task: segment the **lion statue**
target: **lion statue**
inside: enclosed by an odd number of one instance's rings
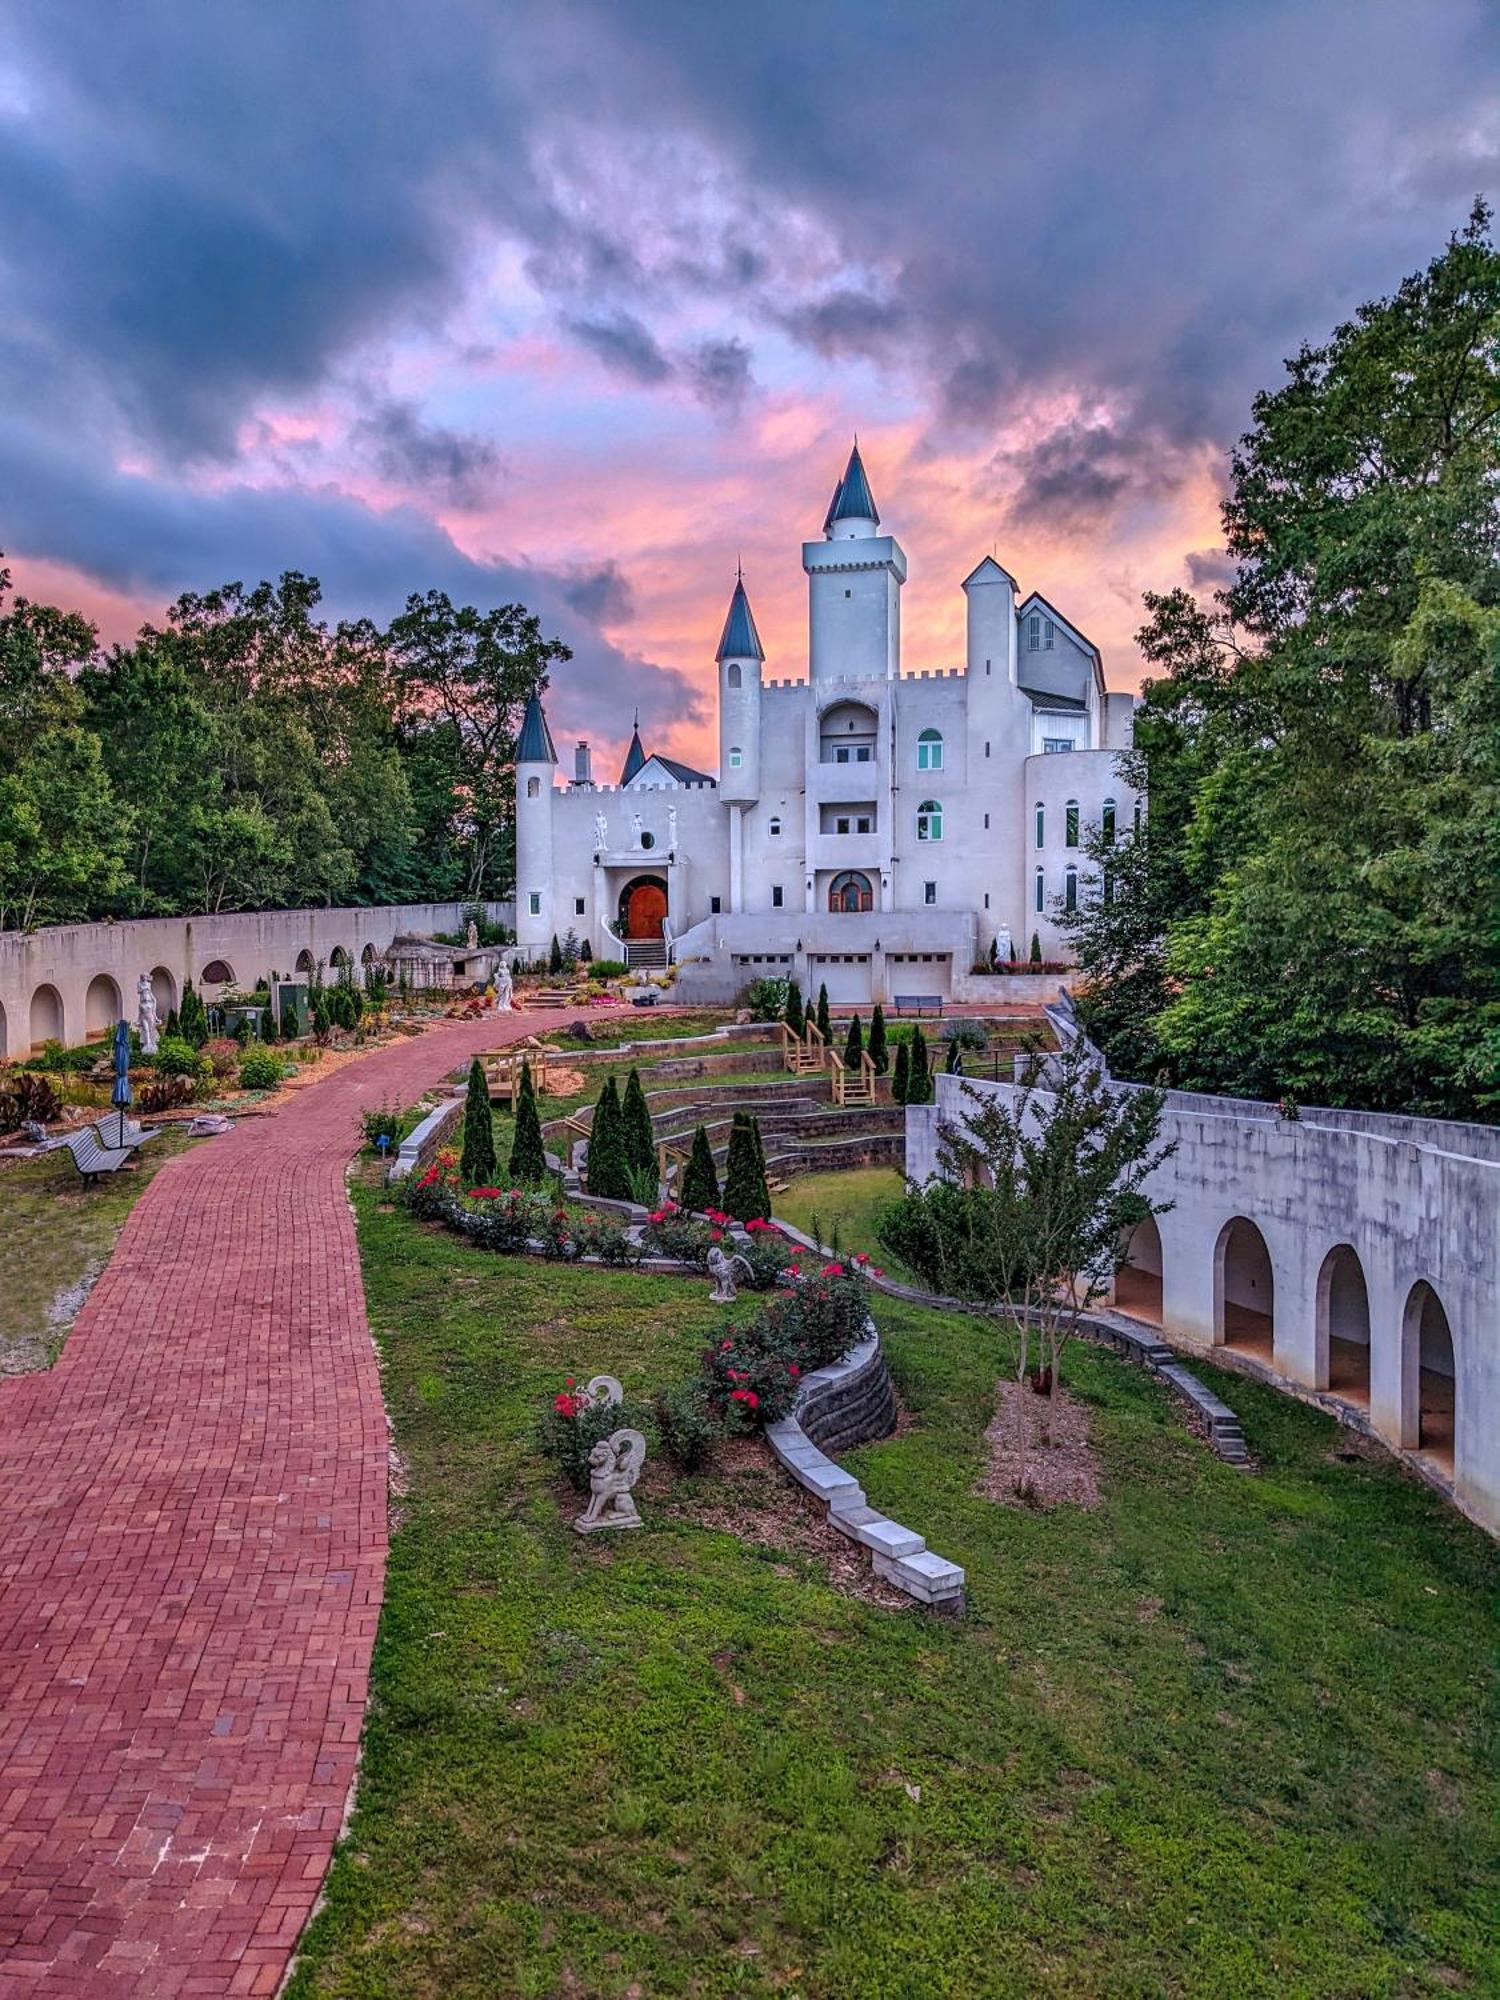
[[[585,1534],[607,1529],[635,1529],[643,1525],[631,1493],[642,1471],[646,1452],[646,1440],[640,1432],[625,1427],[595,1445],[590,1454],[590,1498],[584,1513],[573,1523],[577,1532]]]

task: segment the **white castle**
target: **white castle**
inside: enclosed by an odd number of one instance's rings
[[[649,965],[675,961],[684,997],[729,1001],[756,976],[796,976],[807,994],[826,984],[833,1001],[888,1001],[906,993],[961,998],[987,990],[971,982],[992,956],[1026,958],[1034,934],[1048,960],[1068,955],[1056,916],[1092,889],[1084,843],[1096,828],[1109,840],[1135,823],[1139,801],[1120,773],[1117,751],[1129,745],[1135,696],[1107,691],[1098,650],[1039,592],[1024,597],[999,562],[986,556],[965,580],[967,643],[964,667],[902,674],[900,607],[908,561],[896,538],[885,534],[856,444],[817,540],[802,545],[809,586],[808,678],[771,681],[742,576],[736,582],[717,652],[720,752],[718,778],[643,749],[637,727],[617,787],[594,784],[587,742],[578,744],[573,781],[559,787],[556,752],[540,701],[527,704],[517,755],[517,921],[520,950],[535,958],[571,929],[598,956]]]

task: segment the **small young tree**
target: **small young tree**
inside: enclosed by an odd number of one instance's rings
[[[988,961],[992,971],[998,970],[999,966],[998,941],[998,936],[992,936],[988,952]]]
[[[515,1125],[508,1167],[510,1182],[517,1186],[537,1186],[546,1180],[547,1166],[539,1113],[529,1061],[523,1059],[520,1083],[517,1094]]]
[[[585,937],[579,945],[578,954],[579,961],[584,964],[590,964],[593,959],[592,945],[589,939]]]
[[[554,978],[562,974],[564,962],[561,943],[556,933],[552,935],[547,965],[548,975]]]
[[[574,971],[578,963],[580,955],[580,944],[575,930],[570,927],[561,941],[560,949],[561,969],[570,973]]]
[[[826,1044],[831,1035],[831,1025],[829,1003],[826,983],[820,985],[816,1010],[816,1025]]]
[[[856,1012],[851,1018],[843,1052],[843,1059],[847,1068],[858,1071],[864,1052],[863,1032],[860,1017]]]
[[[637,1070],[633,1067],[630,1071],[622,1101],[622,1127],[624,1151],[627,1168],[631,1174],[655,1175],[657,1168],[656,1148],[650,1113]]]
[[[868,1050],[877,1075],[886,1075],[890,1064],[883,1007],[877,1003],[873,1009],[869,1035]]]
[[[794,979],[789,982],[784,1013],[785,1022],[801,1040],[805,1031],[805,1016],[803,1002],[798,982]]]
[[[682,1177],[677,1197],[683,1208],[699,1212],[720,1207],[720,1193],[717,1172],[705,1125],[699,1124],[695,1131],[690,1157]]]
[[[763,1154],[755,1124],[745,1112],[737,1112],[734,1117],[728,1151],[722,1200],[724,1210],[741,1222],[768,1216],[770,1204],[763,1163]]]
[[[209,1027],[206,1008],[190,978],[184,984],[179,1011],[178,1031],[180,1038],[196,1048],[201,1048],[209,1037]]]
[[[907,1041],[903,1040],[896,1044],[896,1050],[892,1086],[892,1096],[895,1103],[905,1104],[908,1100],[910,1065],[910,1059]]]
[[[1042,1064],[1034,1062],[1023,1084],[1002,1090],[965,1083],[963,1117],[940,1123],[937,1177],[886,1211],[876,1227],[883,1247],[902,1258],[932,1287],[977,1304],[1007,1347],[1015,1386],[1018,1492],[1027,1489],[1026,1451],[1029,1421],[1023,1399],[1034,1345],[1052,1397],[1059,1383],[1061,1350],[1084,1312],[1102,1296],[1121,1260],[1121,1247],[1137,1223],[1172,1206],[1150,1201],[1142,1186],[1176,1149],[1159,1143],[1161,1092],[1112,1087],[1091,1048],[1080,1038]],[[1051,1436],[1050,1400],[1043,1439]]]
[[[1031,937],[1029,956],[1030,963],[1034,966],[1040,966],[1044,961],[1038,932],[1034,930]]]
[[[496,1170],[496,1157],[488,1082],[481,1060],[477,1056],[471,1061],[465,1106],[460,1174],[465,1190],[492,1184]],[[322,998],[320,993],[315,1000],[315,1017]]]
[[[919,1105],[931,1102],[934,1094],[929,1056],[925,1037],[919,1024],[913,1031],[908,1071],[906,1103]]]
[[[963,1065],[963,1046],[958,1037],[949,1040],[945,1070],[950,1074],[961,1074]]]
[[[595,1110],[588,1141],[586,1183],[588,1192],[596,1197],[623,1200],[631,1199],[630,1173],[625,1156],[621,1106],[616,1081],[611,1075],[604,1083]]]

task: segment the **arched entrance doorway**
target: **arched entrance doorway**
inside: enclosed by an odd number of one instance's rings
[[[85,998],[85,1039],[98,1039],[108,1035],[112,1032],[122,1013],[119,987],[111,975],[98,974],[90,981]]]
[[[618,933],[624,939],[635,941],[661,938],[668,907],[666,882],[658,876],[641,876],[632,879],[621,890],[618,903]]]
[[[1437,1293],[1427,1281],[1417,1281],[1409,1295],[1403,1319],[1403,1443],[1428,1453],[1452,1471],[1456,1431],[1456,1373],[1453,1340],[1447,1314]]]
[[[1329,1251],[1319,1271],[1316,1294],[1317,1385],[1360,1405],[1368,1405],[1370,1390],[1370,1324],[1367,1287],[1360,1259],[1351,1245],[1341,1243]]]
[[[1120,1311],[1154,1325],[1162,1325],[1163,1269],[1160,1231],[1155,1216],[1147,1215],[1131,1231],[1123,1247],[1124,1262],[1116,1273],[1114,1302]]]
[[[50,984],[42,984],[34,991],[29,1008],[29,1045],[34,1049],[49,1041],[64,1041],[64,1016],[61,998],[56,988]]]
[[[836,876],[831,883],[829,893],[829,911],[834,914],[851,914],[871,911],[873,905],[872,887],[868,876],[858,871],[847,871]]]
[[[1216,1245],[1214,1275],[1215,1341],[1271,1364],[1274,1350],[1274,1279],[1270,1254],[1260,1229],[1245,1217],[1235,1217],[1223,1226]]]

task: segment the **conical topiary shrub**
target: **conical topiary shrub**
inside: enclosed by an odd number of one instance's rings
[[[794,979],[789,982],[788,993],[784,1011],[785,1022],[800,1039],[805,1033],[805,1016],[803,1002],[798,982]]]
[[[860,1068],[864,1050],[863,1030],[860,1017],[857,1012],[851,1019],[844,1046],[843,1059],[847,1068],[856,1071]]]
[[[508,1170],[510,1182],[517,1186],[537,1186],[546,1179],[547,1167],[539,1113],[529,1062],[523,1060],[520,1085],[517,1095],[515,1126]]]
[[[770,1206],[760,1145],[753,1121],[744,1112],[736,1112],[728,1149],[722,1204],[726,1212],[738,1220],[745,1221],[766,1217]]]
[[[883,1009],[879,1003],[873,1009],[869,1035],[868,1050],[877,1075],[887,1074],[890,1062]]]
[[[921,1029],[918,1025],[913,1032],[905,1101],[909,1104],[925,1104],[933,1100],[933,1087],[929,1056],[926,1041]]]
[[[481,1060],[476,1056],[472,1061],[469,1075],[463,1126],[463,1142],[460,1169],[462,1184],[465,1189],[487,1186],[493,1182],[496,1170],[496,1158],[488,1083]]]
[[[1029,959],[1032,966],[1039,966],[1044,962],[1038,931],[1033,931],[1030,944]]]
[[[656,1148],[650,1113],[637,1070],[633,1067],[629,1074],[622,1101],[622,1126],[624,1151],[627,1168],[631,1175],[646,1174],[655,1175],[657,1168]]]
[[[948,1043],[948,1053],[945,1067],[949,1074],[962,1074],[962,1045],[956,1036]]]
[[[816,1013],[816,1024],[826,1043],[831,1036],[831,1025],[829,1003],[826,983],[820,985]]]
[[[699,1123],[695,1131],[690,1157],[678,1188],[678,1201],[683,1208],[699,1212],[709,1209],[719,1209],[720,1193],[716,1167],[705,1126]]]
[[[600,1198],[628,1200],[632,1194],[629,1171],[625,1157],[621,1107],[615,1078],[609,1077],[602,1088],[591,1125],[587,1156],[586,1184],[588,1193]]]
[[[903,1040],[896,1045],[896,1050],[892,1083],[892,1097],[895,1102],[904,1104],[908,1098],[909,1070],[910,1062],[907,1042]]]

